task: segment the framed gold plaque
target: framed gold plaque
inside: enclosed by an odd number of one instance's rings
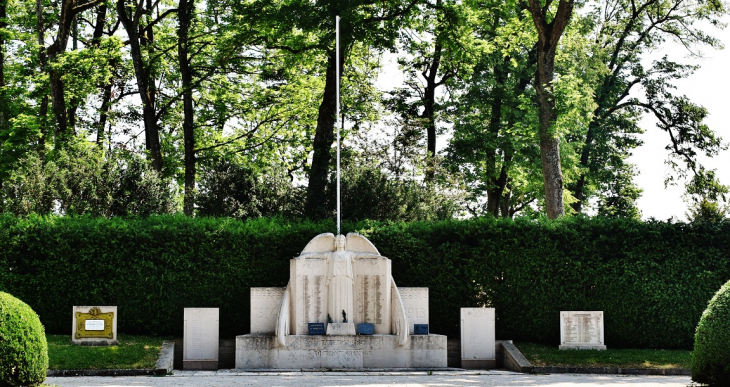
[[[95,338],[114,339],[113,325],[114,317],[114,312],[101,313],[101,310],[97,307],[92,307],[88,313],[75,312],[76,318],[76,330],[75,337],[76,339],[87,338]]]

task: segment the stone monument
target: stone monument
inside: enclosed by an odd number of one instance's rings
[[[183,351],[183,369],[188,370],[218,370],[219,342],[219,308],[184,308],[184,328]]]
[[[117,306],[74,306],[72,314],[72,341],[74,344],[87,345],[117,345]]]
[[[559,349],[586,349],[605,350],[603,315],[603,311],[561,311],[560,316],[561,322],[560,326],[561,342]]]
[[[286,369],[447,367],[446,336],[432,334],[413,336],[409,334],[414,322],[407,318],[403,300],[391,274],[391,261],[381,255],[368,239],[353,232],[345,236],[328,233],[319,235],[310,241],[299,256],[290,261],[290,279],[287,287],[280,291],[275,288],[252,288],[251,293],[251,334],[236,337],[236,369],[277,368]],[[418,291],[415,315],[419,323],[428,323],[428,292]],[[373,335],[356,335],[356,325],[363,323],[372,324]],[[326,325],[325,335],[308,333],[311,323]],[[273,319],[272,304],[279,301],[273,330],[270,323]]]
[[[495,315],[495,308],[461,308],[461,350],[462,368],[478,369],[491,368],[496,368]]]

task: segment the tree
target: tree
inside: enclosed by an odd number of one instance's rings
[[[539,113],[539,130],[541,155],[545,195],[545,207],[548,218],[553,219],[564,215],[563,200],[563,178],[560,157],[560,141],[553,128],[556,118],[553,85],[555,73],[555,57],[559,41],[572,15],[574,4],[574,0],[560,0],[554,15],[551,15],[552,0],[546,0],[544,5],[538,0],[528,0],[528,8],[536,28],[538,37],[537,46],[537,70],[535,74],[535,87],[537,94]]]

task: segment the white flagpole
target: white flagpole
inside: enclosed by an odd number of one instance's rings
[[[337,159],[336,163],[337,197],[336,199],[337,203],[337,235],[340,235],[340,229],[341,217],[340,210],[341,208],[340,203],[341,199],[340,194],[340,132],[338,124],[337,126],[337,121],[340,115],[340,51],[339,28],[340,17],[336,15],[336,72],[335,76],[336,80],[336,110],[335,125],[337,128]]]

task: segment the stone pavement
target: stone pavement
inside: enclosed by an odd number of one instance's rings
[[[601,386],[672,387],[683,387],[692,386],[689,376],[636,376],[614,375],[559,374],[543,375],[525,374],[506,371],[447,371],[385,372],[244,372],[235,370],[207,371],[183,371],[175,370],[172,375],[161,377],[147,376],[125,377],[48,377],[45,384],[62,387],[71,386],[146,387],[181,386],[207,387],[230,386],[353,386],[376,387],[384,386],[401,387],[411,386],[415,387],[428,386],[440,387],[461,386],[513,387],[521,386],[536,387],[597,387]]]

